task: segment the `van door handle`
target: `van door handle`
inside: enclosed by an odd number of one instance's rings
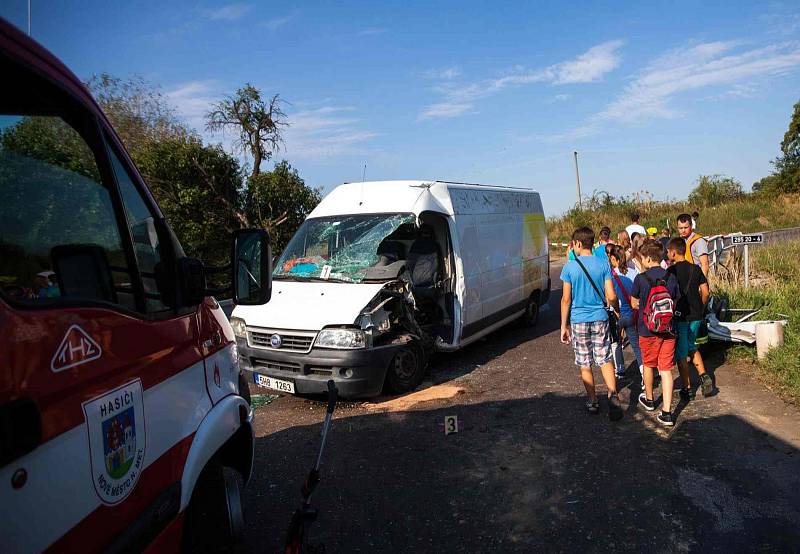
[[[26,398],[20,398],[4,404],[0,406],[0,466],[5,465],[35,449],[40,444],[42,435],[41,424],[41,416],[38,408],[33,400]]]

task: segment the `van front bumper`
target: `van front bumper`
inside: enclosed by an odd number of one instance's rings
[[[249,347],[245,339],[237,337],[240,367],[244,370],[250,383],[255,383],[254,373],[293,382],[297,394],[318,394],[327,393],[327,381],[332,379],[336,384],[340,396],[347,398],[371,397],[377,395],[381,392],[388,367],[396,353],[403,345],[395,344],[363,349],[347,350],[313,348],[307,353]]]

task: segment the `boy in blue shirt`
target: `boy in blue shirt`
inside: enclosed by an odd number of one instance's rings
[[[565,344],[571,342],[575,353],[575,364],[580,367],[582,380],[589,398],[586,406],[589,413],[598,415],[599,409],[591,363],[599,365],[608,391],[609,417],[612,421],[620,420],[623,414],[617,392],[607,312],[605,308],[606,302],[619,312],[618,300],[614,290],[610,268],[607,261],[592,255],[594,233],[589,227],[581,227],[572,234],[572,247],[577,259],[566,262],[560,277],[563,283],[561,306],[561,342]]]
[[[609,227],[605,226],[600,231],[598,244],[594,248],[592,252],[594,256],[604,259],[604,261],[608,262],[607,250],[606,247],[610,242],[610,237],[611,231]]]

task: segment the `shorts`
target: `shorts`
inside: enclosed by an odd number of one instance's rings
[[[696,321],[676,321],[677,330],[676,337],[675,356],[676,360],[685,359],[697,350],[696,342],[698,333],[702,323],[701,319]]]
[[[676,341],[675,337],[669,335],[667,336],[640,336],[639,341],[642,357],[642,362],[644,366],[656,368],[660,371],[671,371],[675,364],[675,347]]]
[[[608,320],[582,323],[574,323],[570,325],[576,365],[583,367],[591,367],[592,362],[600,366],[610,361],[613,356],[609,331]]]

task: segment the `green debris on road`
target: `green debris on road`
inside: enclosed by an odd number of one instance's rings
[[[279,395],[267,395],[257,394],[251,396],[251,405],[254,410],[269,404],[275,399],[279,398]]]

